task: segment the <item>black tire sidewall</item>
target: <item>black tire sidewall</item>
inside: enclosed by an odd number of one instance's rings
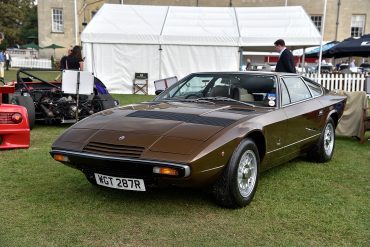
[[[104,110],[112,108],[116,106],[115,103],[115,102],[112,96],[108,94],[98,94],[100,95],[95,95],[93,99],[95,102],[92,104],[98,103],[100,106],[102,111],[103,110]]]
[[[29,125],[30,129],[33,129],[35,122],[35,108],[34,103],[32,98],[27,96],[15,95],[10,101],[11,104],[14,104],[22,106],[26,108],[27,110]]]
[[[251,139],[247,138],[242,141],[234,152],[229,164],[229,179],[230,191],[231,195],[236,203],[240,206],[244,206],[249,204],[252,200],[256,191],[258,185],[259,175],[260,158],[259,155],[258,150],[256,145]],[[257,174],[255,184],[253,189],[251,193],[246,197],[242,196],[239,190],[237,178],[238,176],[238,167],[240,160],[242,156],[247,150],[253,151],[257,161]]]

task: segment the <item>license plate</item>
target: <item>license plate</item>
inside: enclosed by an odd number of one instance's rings
[[[109,176],[101,174],[95,173],[95,178],[98,185],[104,186],[117,189],[127,190],[142,191],[146,191],[144,181],[143,179],[125,178]]]

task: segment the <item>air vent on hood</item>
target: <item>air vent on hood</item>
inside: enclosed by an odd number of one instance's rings
[[[200,124],[204,125],[219,126],[225,127],[230,125],[236,121],[232,119],[202,116],[192,114],[178,113],[171,112],[155,111],[137,111],[127,115],[126,117],[146,118],[155,119],[160,119],[176,121],[180,121],[188,123]]]
[[[83,151],[91,153],[98,154],[113,156],[120,157],[126,157],[139,158],[143,151],[144,151],[144,147],[129,146],[119,145],[110,144],[106,143],[94,142],[90,142],[84,147]]]

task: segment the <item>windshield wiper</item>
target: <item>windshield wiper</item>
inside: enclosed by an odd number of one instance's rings
[[[199,98],[195,99],[184,99],[180,101],[191,102],[202,103],[206,103],[215,104],[215,103],[204,98]]]
[[[241,101],[226,97],[203,97],[193,100],[196,102],[200,100],[205,100],[210,101],[208,100],[219,101],[226,101],[235,102],[241,104],[247,105],[253,107],[255,107],[255,105],[253,104]]]

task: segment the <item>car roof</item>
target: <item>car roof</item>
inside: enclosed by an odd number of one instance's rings
[[[292,76],[301,76],[301,75],[294,73],[279,72],[261,71],[239,71],[231,72],[233,71],[228,71],[226,72],[201,72],[191,73],[194,75],[198,74],[201,75],[218,75],[223,74],[227,75],[240,74],[249,74],[253,75],[257,74],[266,75],[287,76],[285,75]]]

